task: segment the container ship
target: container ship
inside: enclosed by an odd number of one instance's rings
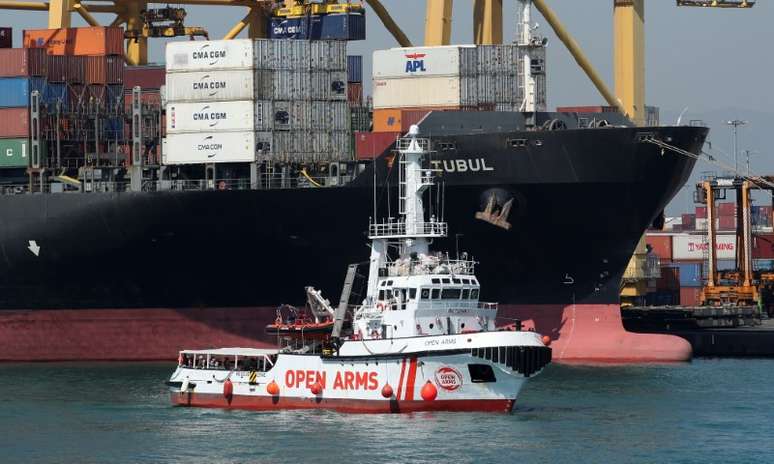
[[[310,284],[336,299],[349,263],[365,261],[369,251],[364,223],[400,202],[394,141],[414,123],[433,143],[429,167],[436,169],[446,202],[435,210],[456,233],[435,243],[441,248],[459,250],[478,261],[484,299],[500,301],[501,325],[518,320],[526,327],[550,337],[556,362],[684,361],[690,357],[690,345],[678,336],[627,333],[621,322],[619,294],[622,275],[644,230],[655,221],[689,176],[702,146],[708,130],[700,127],[634,127],[621,113],[546,112],[544,47],[540,41],[508,45],[399,48],[374,52],[373,95],[367,102],[362,93],[362,59],[346,56],[346,40],[282,38],[255,40],[171,42],[166,49],[166,67],[119,67],[122,35],[111,28],[67,28],[64,48],[58,30],[25,31],[23,48],[0,50],[0,86],[14,92],[0,92],[2,162],[0,294],[0,361],[173,359],[180,350],[226,346],[274,347],[278,340],[264,331],[281,304],[303,302],[302,288]],[[346,34],[361,34],[354,21],[347,20]]]

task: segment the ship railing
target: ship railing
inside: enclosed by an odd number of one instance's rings
[[[443,237],[447,236],[448,230],[448,223],[435,221],[408,223],[401,221],[389,221],[382,223],[371,223],[369,227],[369,238],[373,239],[386,238],[431,237]]]
[[[436,310],[453,312],[456,310],[498,310],[498,303],[485,302],[481,302],[473,300],[421,300],[417,308],[419,311],[428,310]],[[394,310],[398,308],[391,308]]]
[[[430,152],[430,140],[425,138],[417,138],[405,137],[397,140],[396,146],[397,151],[405,151],[409,150],[411,145],[412,141],[416,141],[420,150],[424,152]]]
[[[249,179],[244,178],[226,179],[183,179],[143,180],[141,189],[145,192],[162,191],[250,190],[273,190],[329,187],[345,185],[352,180],[354,176],[322,177],[290,177],[278,175],[274,176],[262,176],[258,182],[253,182]],[[132,191],[132,183],[128,180],[117,181],[92,179],[88,177],[80,180],[82,185],[78,186],[57,181],[33,182],[31,191],[29,182],[17,182],[6,184],[0,184],[0,195],[14,195],[32,193],[101,193],[124,192]]]
[[[388,263],[385,267],[387,276],[392,277],[426,275],[475,275],[475,271],[476,261],[468,260],[461,260],[441,259],[421,260],[399,260]]]

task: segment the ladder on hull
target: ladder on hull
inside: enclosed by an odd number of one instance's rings
[[[348,307],[351,294],[355,279],[357,274],[358,264],[349,264],[341,295],[339,304],[334,313],[334,325],[332,330],[331,337],[334,341],[340,339],[344,321]]]

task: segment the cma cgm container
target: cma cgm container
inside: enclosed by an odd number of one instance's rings
[[[708,248],[708,243],[705,237],[698,235],[673,235],[672,248],[673,260],[677,261],[684,260],[701,260],[705,258]],[[736,255],[736,235],[716,235],[716,259],[734,259]]]
[[[16,49],[10,48],[4,49],[0,48],[0,77],[15,77],[19,76],[28,77],[39,77],[47,75],[47,56],[44,49]]]
[[[225,71],[178,73],[170,73],[166,78],[166,97],[169,102],[204,101],[218,101],[249,100],[254,98],[254,72],[250,70]]]
[[[203,41],[181,41],[168,43],[166,47],[166,69],[168,73],[178,72],[247,69],[253,69],[253,41],[246,39],[239,39],[235,40]]]
[[[168,134],[187,132],[214,131],[244,131],[253,130],[254,111],[252,101],[215,102],[171,103],[167,105],[166,129]]]
[[[163,158],[162,162],[166,165],[191,164],[253,162],[255,158],[255,134],[252,130],[240,132],[204,132],[171,134],[167,134],[165,147],[162,153]]]
[[[70,28],[25,30],[23,36],[23,43],[25,48],[45,48],[48,54],[57,55],[93,56],[104,55],[123,55],[123,49],[124,35],[123,28],[117,27],[83,27],[79,28]]]
[[[364,14],[356,13],[344,13],[340,14],[327,14],[322,17],[322,21],[319,39],[325,40],[348,41],[365,40],[366,36],[366,20]]]
[[[38,90],[42,95],[45,87],[45,79],[37,77],[9,77],[5,78],[0,78],[0,108],[21,107],[28,107],[30,100],[31,91]]]
[[[290,39],[313,40],[320,39],[322,26],[322,17],[317,15],[310,15],[308,16],[292,18],[284,17],[274,17],[269,20],[269,37],[272,39]]]

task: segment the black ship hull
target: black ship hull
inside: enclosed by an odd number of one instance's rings
[[[206,346],[221,343],[271,343],[262,332],[278,304],[303,302],[303,286],[314,285],[330,298],[338,297],[347,264],[367,260],[365,229],[373,210],[373,179],[381,186],[393,180],[390,155],[382,156],[369,168],[343,187],[268,190],[26,195],[0,197],[3,259],[0,264],[0,359],[153,359],[173,357],[178,343]],[[522,317],[543,333],[549,334],[560,347],[579,334],[567,335],[568,308],[600,311],[607,324],[598,328],[604,332],[623,331],[611,308],[618,307],[621,276],[642,233],[689,178],[695,160],[641,140],[648,133],[685,150],[699,152],[707,129],[688,127],[668,128],[617,128],[532,132],[502,132],[438,135],[451,149],[434,154],[435,166],[443,170],[446,202],[442,213],[450,225],[450,237],[436,243],[436,249],[463,250],[480,262],[478,272],[484,300],[501,302],[501,315]],[[576,340],[566,359],[640,359],[625,353],[589,350]],[[168,338],[173,327],[189,331],[185,341]],[[396,196],[380,186],[380,208]]]

